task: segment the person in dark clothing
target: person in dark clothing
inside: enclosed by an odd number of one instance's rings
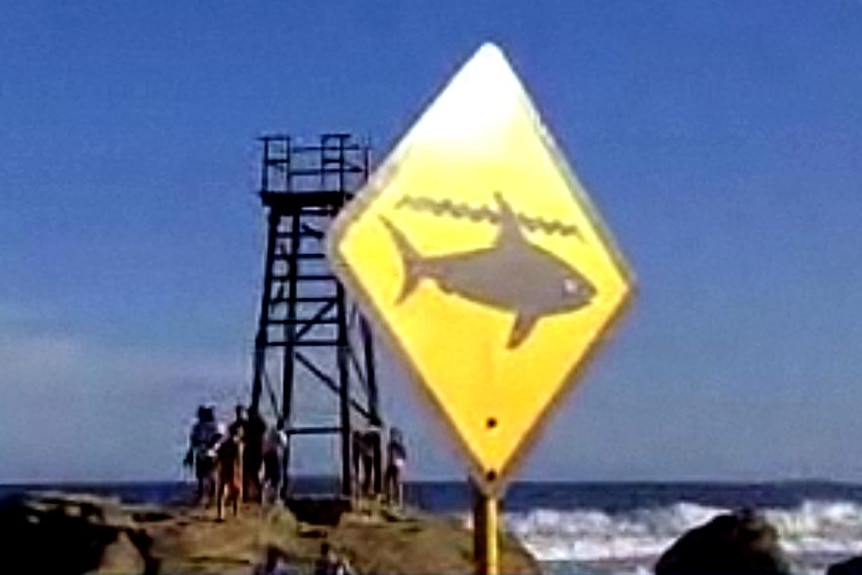
[[[233,426],[226,437],[218,447],[217,452],[218,485],[217,492],[217,520],[221,522],[224,518],[224,503],[232,504],[234,517],[238,514],[239,501],[241,497],[242,487],[242,454],[241,427]]]
[[[366,494],[376,498],[382,492],[382,453],[380,428],[377,426],[371,426],[364,434],[365,458],[363,462],[365,470],[363,487]]]
[[[235,418],[229,425],[227,430],[229,435],[236,435],[237,431],[244,432],[248,419],[246,408],[242,404],[238,404],[235,408]]]
[[[362,480],[362,494],[367,497],[372,495],[373,467],[373,454],[370,442],[370,431],[365,430],[361,436],[361,443],[362,447],[361,454]]]
[[[221,438],[221,433],[212,407],[200,406],[197,412],[197,420],[191,430],[189,441],[189,447],[184,462],[187,467],[193,467],[197,481],[197,487],[196,504],[200,504],[206,495],[210,503],[215,495],[216,481],[215,473],[216,465],[216,455],[215,450]]]
[[[263,459],[263,445],[267,427],[265,423],[257,410],[250,410],[245,422],[244,437],[243,466],[243,501],[252,501],[261,502],[262,490],[260,475]]]
[[[354,430],[351,435],[352,464],[354,483],[354,496],[359,497],[369,497],[373,498],[381,493],[381,445],[379,427],[373,426],[365,430]]]

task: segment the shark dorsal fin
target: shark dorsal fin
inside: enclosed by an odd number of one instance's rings
[[[498,208],[499,220],[499,230],[496,243],[501,244],[514,241],[520,243],[524,243],[524,237],[519,220],[519,218],[512,208],[505,200],[500,192],[494,192],[494,198]]]

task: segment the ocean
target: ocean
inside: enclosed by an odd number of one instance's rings
[[[822,574],[829,563],[862,553],[862,485],[821,482],[787,482],[750,484],[621,482],[615,483],[519,482],[510,487],[503,505],[505,524],[543,564],[546,573],[553,575],[614,575],[650,573],[656,558],[683,532],[708,520],[718,513],[742,507],[759,509],[779,531],[783,548],[800,574]],[[0,497],[28,489],[61,489],[115,495],[133,502],[172,503],[187,497],[192,488],[186,483],[125,483],[119,484],[0,486]],[[469,524],[470,490],[464,482],[413,482],[406,485],[406,497],[409,504],[428,511],[454,515]],[[325,480],[308,478],[297,482],[297,491],[312,493],[332,489],[333,485]]]

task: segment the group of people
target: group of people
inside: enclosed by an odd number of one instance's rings
[[[224,519],[224,507],[230,504],[236,516],[241,501],[249,502],[275,501],[284,491],[282,468],[287,441],[283,420],[279,419],[274,427],[268,427],[256,409],[247,409],[242,405],[236,405],[234,420],[226,424],[217,421],[214,407],[201,405],[189,437],[189,447],[184,460],[185,465],[194,468],[197,484],[196,503],[216,501],[218,520]],[[387,503],[399,506],[403,504],[403,488],[402,477],[407,455],[402,434],[398,428],[390,428],[385,453],[386,457],[384,465],[381,435],[383,430],[377,425],[363,430],[354,430],[351,437],[352,459],[354,482],[353,491],[357,496],[375,499],[382,496]]]
[[[197,481],[197,503],[216,500],[218,520],[224,519],[224,508],[227,503],[232,506],[234,515],[238,513],[240,500],[262,502],[265,498],[274,500],[280,492],[282,485],[282,462],[287,442],[283,421],[279,420],[274,427],[269,429],[256,409],[248,410],[242,405],[237,405],[234,420],[226,425],[217,421],[214,406],[200,406],[190,434],[189,448],[184,461],[185,465],[194,468]]]
[[[356,495],[374,499],[381,495],[387,503],[400,506],[403,502],[403,471],[408,457],[402,434],[398,428],[390,428],[386,451],[385,469],[383,464],[381,444],[381,429],[377,425],[364,430],[354,430],[352,436],[352,465],[355,484],[353,490]]]

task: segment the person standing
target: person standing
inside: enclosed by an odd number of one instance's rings
[[[241,426],[231,426],[228,431],[228,435],[219,445],[217,451],[217,474],[218,478],[217,497],[217,521],[224,521],[224,507],[226,503],[232,505],[234,516],[238,515],[238,510],[242,489],[242,451]]]
[[[265,435],[262,454],[264,471],[263,490],[270,501],[274,501],[279,497],[284,479],[282,475],[282,468],[287,442],[287,435],[284,429],[284,418],[279,418],[275,426],[270,428]]]
[[[239,486],[239,495],[242,500],[244,497],[243,491],[244,483],[243,477],[244,461],[244,452],[246,437],[246,433],[248,422],[248,416],[245,406],[241,404],[237,404],[235,408],[235,419],[228,425],[227,436],[236,438],[238,453],[238,470],[236,476],[236,480]]]
[[[385,490],[387,499],[389,503],[397,506],[403,505],[403,473],[407,458],[407,454],[402,435],[399,429],[394,427],[390,429],[389,440],[387,446],[387,460],[385,476]]]
[[[372,497],[373,467],[373,455],[369,441],[370,435],[368,430],[360,432],[360,450],[361,480],[360,488],[362,496],[367,497]]]
[[[267,429],[266,425],[257,409],[250,409],[245,422],[243,442],[243,501],[255,501],[259,503],[262,501],[261,471],[263,455],[263,444]]]
[[[245,406],[239,403],[235,408],[235,418],[228,426],[228,434],[233,435],[239,434],[240,436],[244,435],[248,420],[247,412]]]
[[[218,424],[215,419],[214,408],[201,405],[197,411],[197,419],[191,430],[189,440],[189,447],[183,463],[188,467],[193,467],[197,482],[196,505],[201,504],[205,496],[210,503],[214,495],[216,479],[215,477],[216,457],[215,449],[221,436]]]
[[[382,491],[382,474],[383,470],[381,442],[381,430],[378,425],[372,424],[365,432],[363,437],[365,452],[365,456],[363,460],[364,472],[364,491],[371,497],[376,500]]]

